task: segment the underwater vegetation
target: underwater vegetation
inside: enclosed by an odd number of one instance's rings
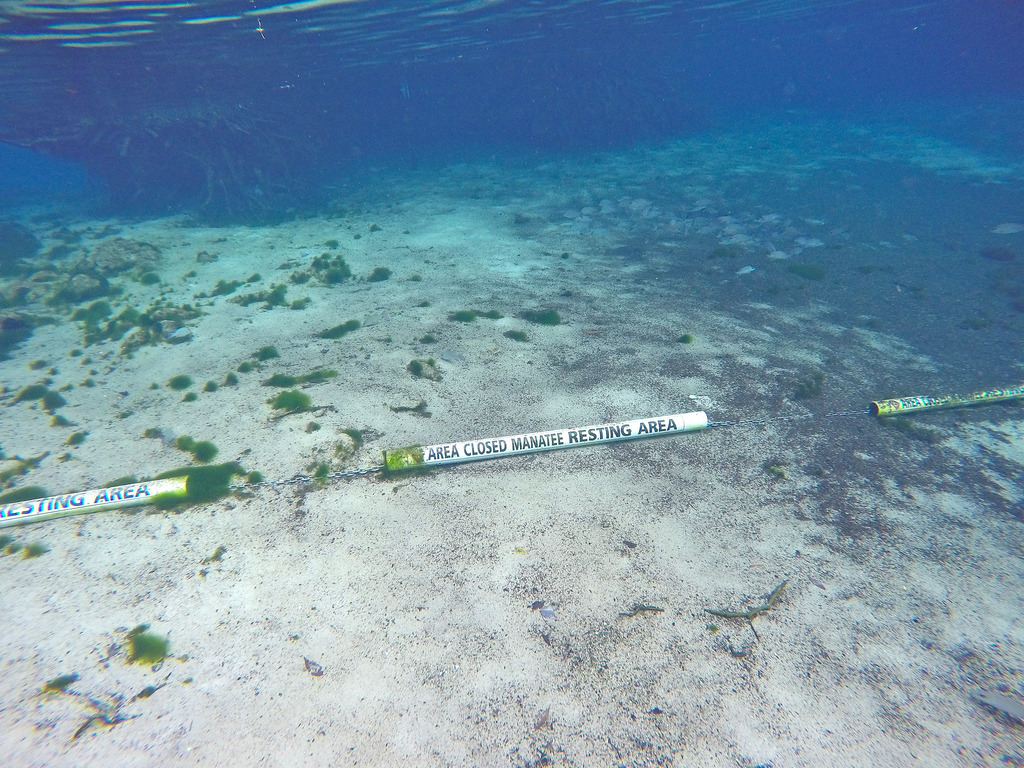
[[[128,648],[127,657],[130,664],[157,665],[167,657],[170,647],[169,640],[149,631],[149,624],[140,624],[126,634],[126,640]]]
[[[392,274],[392,270],[386,267],[378,266],[371,273],[367,278],[367,282],[380,282],[388,280]]]
[[[432,357],[427,359],[414,359],[407,365],[407,369],[412,376],[416,378],[422,378],[434,381],[441,381],[442,375],[437,365],[437,361]]]
[[[817,371],[797,383],[795,390],[792,394],[792,398],[796,400],[811,398],[816,397],[822,394],[825,375],[823,372]]]
[[[49,693],[57,693],[64,692],[71,685],[79,680],[79,675],[73,673],[59,676],[49,681],[42,686],[43,691]]]
[[[157,299],[143,313],[130,306],[125,307],[113,318],[114,309],[107,300],[95,301],[85,307],[80,307],[71,314],[71,320],[80,323],[83,336],[83,344],[87,346],[104,341],[118,341],[131,332],[122,343],[120,353],[127,355],[144,346],[176,341],[172,334],[185,326],[188,321],[198,318],[202,313],[190,304],[172,305],[162,299]]]
[[[454,322],[461,322],[466,323],[475,321],[479,317],[495,320],[503,318],[503,314],[496,310],[482,310],[464,309],[455,311],[449,314],[448,319]]]
[[[178,449],[192,454],[196,461],[203,463],[207,463],[213,459],[217,454],[219,450],[211,441],[196,441],[191,436],[183,435],[175,439],[175,445]]]
[[[290,413],[303,411],[311,408],[311,398],[303,392],[296,390],[286,390],[279,393],[268,401],[272,408],[285,411]]]
[[[22,388],[11,402],[12,405],[19,402],[33,401],[38,400],[43,410],[52,415],[59,408],[66,405],[66,401],[60,393],[51,389],[44,383],[37,383],[39,384],[28,385]]]
[[[540,325],[551,326],[559,325],[562,321],[558,312],[552,309],[544,310],[527,310],[520,313],[520,317],[532,323]]]
[[[321,383],[338,376],[338,371],[333,369],[316,369],[307,374],[298,376],[293,376],[279,373],[274,375],[262,382],[262,386],[285,387],[293,387],[299,384],[314,383]]]
[[[787,479],[786,468],[789,463],[784,460],[777,457],[772,457],[762,462],[762,468],[768,475],[777,480]]]
[[[287,285],[283,284],[271,285],[271,289],[233,296],[228,300],[243,306],[248,306],[255,303],[263,303],[263,309],[268,309],[289,305],[285,298],[287,290]]]
[[[357,330],[361,327],[360,321],[352,319],[343,323],[324,330],[316,334],[319,338],[328,339],[339,339],[351,332]]]
[[[528,342],[528,336],[525,331],[517,330],[511,330],[504,332],[504,336],[514,341],[521,342]]]
[[[167,387],[175,391],[182,391],[187,389],[192,386],[194,382],[190,376],[183,374],[174,376],[167,381]]]
[[[244,469],[236,462],[198,466],[193,465],[171,469],[156,475],[151,479],[159,479],[181,477],[186,477],[186,496],[157,495],[152,502],[159,508],[168,509],[187,502],[199,502],[208,501],[222,497],[230,491],[229,484],[234,476],[246,474]]]
[[[695,340],[694,336],[688,333],[684,333],[676,339],[678,343],[687,344],[692,344]]]

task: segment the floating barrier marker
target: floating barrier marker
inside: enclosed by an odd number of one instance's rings
[[[327,479],[431,467],[532,453],[698,431],[708,428],[764,423],[770,420],[750,420],[712,423],[704,411],[492,438],[421,446],[417,445],[385,451],[382,466],[343,470],[329,474]],[[201,466],[173,471],[173,475],[121,486],[0,504],[0,527],[84,513],[151,503],[167,505],[210,500],[234,491],[265,486],[274,487],[312,481],[312,477],[300,476],[289,480],[229,485],[231,477],[245,473],[238,464]],[[907,412],[957,407],[1024,398],[1024,385],[1011,388],[988,390],[965,395],[919,396],[873,401],[867,411],[834,413],[827,416],[875,415],[884,417]]]

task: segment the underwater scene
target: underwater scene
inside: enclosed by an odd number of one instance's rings
[[[12,766],[337,766],[1024,767],[1024,7],[1021,3],[596,0],[345,0],[166,2],[11,0],[0,9],[0,759]]]

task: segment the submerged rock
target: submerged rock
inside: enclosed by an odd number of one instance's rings
[[[42,246],[37,238],[25,227],[15,222],[0,222],[0,274],[16,274],[22,260],[34,256]]]

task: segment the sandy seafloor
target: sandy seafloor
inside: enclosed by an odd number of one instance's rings
[[[69,357],[83,343],[81,326],[51,306],[13,308],[54,317],[6,359],[0,440],[7,457],[49,455],[16,485],[40,484],[53,493],[96,487],[123,475],[148,476],[189,461],[169,440],[183,434],[215,442],[223,459],[283,482],[327,461],[333,469],[376,466],[382,449],[704,410],[714,422],[753,421],[686,435],[468,464],[420,475],[270,486],[177,511],[111,511],[8,529],[19,543],[45,542],[42,557],[0,556],[0,751],[7,766],[169,765],[376,766],[938,766],[1024,765],[1024,725],[976,700],[980,690],[1023,700],[1024,411],[1015,403],[918,415],[913,435],[865,415],[869,401],[884,397],[969,391],[1021,383],[1021,313],[1011,288],[1021,271],[1019,167],[932,136],[869,126],[807,123],[746,133],[715,134],[632,151],[546,161],[484,162],[378,175],[317,216],[264,227],[200,227],[181,217],[141,222],[72,219],[42,208],[21,213],[46,247],[72,242],[58,273],[113,236],[155,245],[162,283],[150,287],[121,275],[112,307],[145,309],[156,295],[202,308],[190,342],[143,347],[128,358],[109,340]],[[282,283],[324,251],[343,254],[355,277],[339,285],[289,284],[287,299],[310,298],[302,311],[200,297],[220,281],[263,275],[236,295]],[[324,366],[339,376],[307,387],[315,411],[274,418],[263,381],[273,373],[303,374]],[[143,622],[170,639],[172,657],[154,668],[126,663],[125,632]],[[61,428],[36,403],[12,402],[20,388],[44,378],[36,359],[56,368],[51,388],[67,388]],[[750,622],[712,617],[705,608],[751,608],[785,579],[789,584],[772,609]],[[230,387],[202,392],[267,344],[281,353]],[[364,431],[365,444],[341,459],[335,451],[348,426]],[[409,361],[436,357],[441,381],[412,377]],[[541,327],[518,316],[533,308],[558,310],[562,324]],[[351,318],[364,327],[334,342],[314,334]],[[66,694],[42,694],[40,686],[63,673],[80,676]],[[181,372],[195,379],[193,403],[163,384]],[[448,320],[458,309],[499,310],[503,319]],[[791,263],[820,266],[815,280],[788,271]],[[1015,261],[984,258],[987,247],[1008,248]],[[99,710],[123,722],[83,726]],[[365,280],[378,265],[393,270],[388,281]],[[795,397],[822,372],[822,392]],[[638,602],[665,610],[623,617]],[[392,410],[425,401],[430,415]],[[64,445],[75,430],[89,432],[81,446]],[[160,428],[167,440],[142,438],[145,429]]]

